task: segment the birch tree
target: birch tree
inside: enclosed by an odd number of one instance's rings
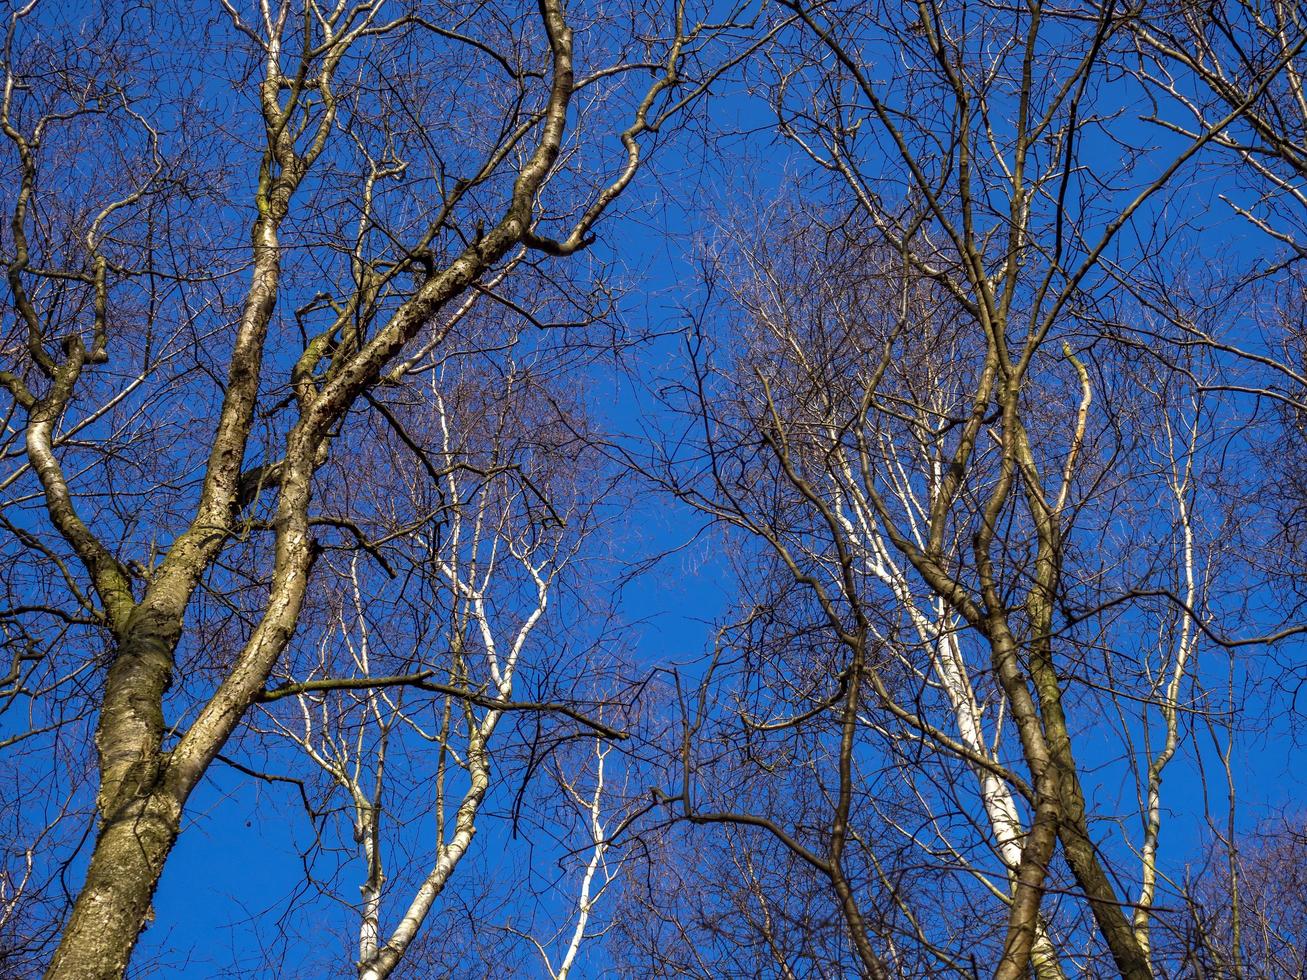
[[[1156,903],[1161,783],[1188,708],[1199,633],[1225,640],[1204,622],[1205,590],[1192,510],[1195,492],[1190,435],[1129,387],[1145,377],[1119,323],[1139,315],[1130,268],[1165,259],[1147,243],[1167,240],[1161,203],[1278,76],[1283,58],[1248,78],[1246,90],[1150,154],[1094,98],[1133,45],[1126,18],[1109,5],[1067,10],[924,4],[901,12],[787,4],[803,26],[771,55],[771,90],[778,128],[813,169],[786,188],[805,208],[749,211],[705,260],[709,288],[734,295],[727,314],[695,323],[683,408],[699,457],[658,459],[650,466],[670,490],[761,544],[781,584],[749,597],[750,619],[774,618],[778,601],[806,604],[808,619],[789,620],[793,647],[740,656],[742,713],[733,731],[688,752],[685,782],[668,797],[688,822],[753,828],[829,879],[830,896],[865,976],[964,969],[978,927],[912,898],[922,879],[893,873],[886,827],[947,875],[962,870],[1001,903],[1004,926],[987,967],[1000,977],[1111,969],[1128,978],[1155,975],[1149,926]],[[1084,772],[1104,766],[1096,718],[1130,700],[1112,751],[1144,775],[1137,835],[1119,836]],[[712,768],[726,738],[759,786],[799,745],[810,746],[815,807],[749,806],[751,795]],[[1175,369],[1158,388],[1179,401],[1233,389],[1220,370],[1151,333],[1152,356]],[[1131,640],[1130,617],[1158,615],[1168,625],[1146,653]],[[961,765],[971,772],[971,803],[930,768]],[[1171,446],[1164,466],[1133,445],[1142,430]],[[908,784],[892,796],[883,774],[893,766]],[[748,324],[717,345],[713,333],[732,320]],[[1149,88],[1122,83],[1121,98],[1147,100]],[[989,859],[976,850],[975,821],[985,827]],[[693,710],[686,726],[702,737],[710,730]],[[1154,227],[1154,238],[1123,238],[1136,225]],[[1134,742],[1160,721],[1163,741]],[[1170,556],[1162,570],[1147,563],[1159,548]],[[709,706],[725,703],[724,690],[710,684]]]
[[[35,726],[51,725],[63,708],[57,682],[72,683],[93,721],[97,794],[89,862],[46,976],[119,977],[126,970],[191,795],[287,661],[325,549],[373,546],[363,526],[346,514],[325,523],[317,509],[326,475],[356,452],[359,417],[386,413],[372,392],[399,390],[441,354],[462,307],[475,297],[538,329],[587,319],[588,286],[558,290],[553,272],[594,242],[600,220],[632,185],[653,140],[713,79],[703,46],[722,32],[682,6],[634,11],[628,22],[574,12],[551,0],[531,9],[299,2],[221,3],[208,12],[113,6],[90,16],[33,0],[6,17],[0,127],[6,142],[7,303],[4,327],[6,554],[29,575],[14,585],[6,615],[30,640],[14,663],[26,693],[42,691]],[[491,701],[505,696],[517,637],[505,634],[495,674]],[[449,581],[470,609],[477,606],[478,579],[451,567]],[[483,748],[469,745],[475,783]],[[494,706],[472,728],[496,723]]]
[[[531,389],[530,368],[508,366],[499,386],[468,403],[477,379],[454,357],[432,376],[427,398],[404,424],[411,437],[433,443],[423,456],[441,475],[436,484],[441,503],[428,521],[427,484],[408,468],[410,500],[396,486],[388,536],[404,544],[387,548],[392,569],[425,586],[409,590],[422,600],[399,605],[386,597],[389,578],[369,576],[359,567],[368,556],[352,553],[340,572],[341,590],[332,628],[318,642],[319,655],[303,676],[285,678],[265,696],[270,732],[293,742],[344,796],[349,830],[335,834],[356,846],[359,872],[357,975],[368,980],[390,976],[399,966],[485,822],[482,811],[498,777],[496,763],[512,716],[530,713],[600,739],[595,796],[586,803],[592,832],[598,826],[607,740],[626,736],[597,718],[603,709],[520,696],[545,640],[551,601],[592,527],[585,481],[565,445],[552,441],[546,413],[525,406],[545,396]],[[559,968],[564,974],[575,961],[593,900],[590,892],[608,844],[600,832],[583,881],[578,931]],[[572,664],[575,687],[584,685],[584,664]],[[427,855],[421,874],[413,873],[420,855]]]

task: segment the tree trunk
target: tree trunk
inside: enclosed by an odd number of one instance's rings
[[[139,935],[151,914],[151,902],[166,860],[178,836],[182,804],[159,792],[119,808],[118,812],[102,824],[96,840],[87,877],[62,936],[60,944],[46,972],[44,980],[108,980],[123,977]]]

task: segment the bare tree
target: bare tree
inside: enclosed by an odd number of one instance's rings
[[[1234,848],[1238,856],[1233,865],[1226,860],[1227,841],[1213,849],[1212,860],[1191,880],[1188,965],[1194,973],[1212,977],[1301,977],[1307,974],[1303,938],[1307,923],[1302,884],[1304,838],[1300,821],[1263,824],[1254,835]]]
[[[772,555],[767,588],[749,593],[747,622],[779,635],[741,631],[728,680],[718,658],[708,715],[735,698],[737,719],[712,725],[692,709],[688,725],[703,747],[685,750],[684,780],[671,797],[688,821],[755,828],[825,879],[862,972],[869,977],[966,970],[968,953],[1003,977],[1103,970],[1140,978],[1168,968],[1172,950],[1157,953],[1150,929],[1157,910],[1162,787],[1190,718],[1228,710],[1194,679],[1200,636],[1225,647],[1234,629],[1212,629],[1206,609],[1238,601],[1240,576],[1215,577],[1223,539],[1194,510],[1241,508],[1201,458],[1208,428],[1242,417],[1243,404],[1206,400],[1237,389],[1220,366],[1168,338],[1144,356],[1112,326],[1139,311],[1131,268],[1159,259],[1168,236],[1161,204],[1179,173],[1217,151],[1230,126],[1277,80],[1285,59],[1272,59],[1239,96],[1149,154],[1094,96],[1110,77],[1126,102],[1152,93],[1120,67],[1133,45],[1128,19],[1109,4],[1076,11],[924,3],[903,11],[789,3],[803,28],[772,51],[772,92],[779,128],[814,168],[791,186],[805,207],[747,212],[708,259],[708,286],[730,294],[729,313],[698,325],[683,410],[697,453],[647,464],[666,487],[725,523],[746,530]],[[912,895],[931,875],[978,884],[1003,910],[995,949],[983,953],[977,926]],[[1085,766],[1140,775],[1138,834],[1121,831]],[[752,774],[751,793],[722,773],[725,753]],[[886,830],[916,849],[928,873],[893,850]],[[796,766],[811,783],[812,803],[798,803]],[[1156,623],[1156,643],[1139,648],[1140,622]],[[1122,232],[1138,223],[1156,230],[1126,243]]]
[[[629,852],[623,853],[612,835],[621,827],[620,812],[613,804],[624,797],[624,786],[615,792],[611,782],[615,778],[610,757],[615,750],[611,743],[597,738],[592,741],[593,763],[574,773],[564,772],[561,765],[555,775],[569,803],[577,808],[588,838],[577,856],[582,862],[574,885],[575,895],[568,908],[568,918],[552,936],[523,935],[535,948],[550,980],[566,980],[582,959],[582,946],[608,931],[596,926],[598,905],[618,887]]]
[[[1160,95],[1159,107],[1148,120],[1166,132],[1188,136],[1235,110],[1233,120],[1213,141],[1213,153],[1205,165],[1220,179],[1222,207],[1265,245],[1226,259],[1218,294],[1224,302],[1208,305],[1167,283],[1153,282],[1146,294],[1159,324],[1177,346],[1202,350],[1228,366],[1222,377],[1208,382],[1212,388],[1243,392],[1262,400],[1281,416],[1283,439],[1300,440],[1307,406],[1307,360],[1304,356],[1302,261],[1307,255],[1307,198],[1303,186],[1307,165],[1302,148],[1307,125],[1307,90],[1303,87],[1307,25],[1297,4],[1234,3],[1203,10],[1187,7],[1143,13],[1131,23],[1139,50],[1138,75]],[[1307,485],[1297,455],[1269,452],[1264,461],[1272,475],[1264,492],[1277,502],[1288,550],[1284,579],[1299,587],[1302,580],[1302,518]],[[1184,371],[1186,366],[1171,359],[1167,366]]]
[[[221,6],[210,16],[161,7],[102,12],[98,23],[33,1],[15,9],[6,22],[0,122],[8,150],[5,335],[7,548],[39,581],[13,582],[5,621],[13,623],[14,683],[41,726],[54,724],[70,701],[95,710],[96,820],[89,863],[47,977],[122,976],[179,831],[186,802],[284,662],[320,574],[318,556],[336,547],[374,551],[367,531],[348,514],[325,521],[315,508],[335,464],[360,451],[360,415],[385,411],[370,392],[401,390],[439,358],[463,307],[477,298],[539,328],[586,319],[587,289],[558,290],[549,267],[591,245],[598,222],[633,182],[652,137],[703,91],[713,76],[699,52],[720,31],[678,5],[634,12],[627,22],[601,11],[580,22],[555,0],[512,11],[454,4],[425,8],[284,2]],[[501,665],[480,723],[493,727],[511,667]],[[452,569],[448,581],[475,608],[477,579]],[[474,784],[482,749],[469,745]]]
[[[798,2],[762,6],[602,5],[220,0],[208,13],[157,3],[84,12],[31,0],[7,14],[3,45],[4,430],[0,430],[0,651],[0,824],[15,843],[0,858],[0,970],[58,978],[123,976],[197,789],[219,763],[302,803],[306,870],[301,886],[349,936],[329,968],[366,978],[482,967],[580,975],[596,942],[615,971],[641,976],[1025,976],[1292,975],[1300,931],[1275,866],[1296,857],[1296,837],[1250,847],[1241,814],[1241,734],[1302,669],[1273,653],[1307,628],[1266,598],[1302,589],[1303,465],[1274,440],[1301,437],[1307,413],[1303,312],[1303,18],[1293,3],[1185,5]],[[708,148],[706,169],[754,195],[714,211],[697,196],[667,234],[693,233],[703,281],[657,284],[695,300],[682,376],[633,371],[658,397],[633,409],[639,440],[601,435],[584,389],[629,308],[608,273],[644,247],[590,248],[616,208],[654,211],[682,190],[643,190],[647,152],[736,69],[748,87],[724,108],[754,128]],[[629,485],[608,480],[616,461],[649,480],[641,506],[686,505],[715,524],[697,543],[736,601],[704,664],[639,662],[608,649],[613,598],[589,564],[612,512],[630,520]],[[1184,181],[1208,173],[1252,247],[1209,258],[1203,236],[1219,226]],[[474,848],[492,829],[511,842],[525,825],[539,838],[510,882],[477,876],[513,848]],[[1215,836],[1210,869],[1187,874],[1195,822]],[[781,159],[756,170],[732,155],[742,144]],[[1255,500],[1273,481],[1278,513]]]
[[[361,573],[366,555],[354,551],[340,574],[343,588],[332,631],[318,642],[318,660],[307,663],[305,679],[287,678],[263,697],[266,705],[293,697],[296,710],[268,715],[274,730],[297,744],[346,796],[349,829],[363,866],[358,947],[359,976],[374,980],[393,973],[473,841],[493,778],[499,727],[514,712],[556,713],[561,721],[610,739],[624,735],[572,705],[514,697],[534,658],[551,598],[594,522],[586,513],[589,486],[567,459],[568,446],[552,444],[546,417],[523,406],[531,397],[529,371],[508,369],[479,412],[466,402],[475,378],[459,377],[447,361],[422,406],[432,417],[406,420],[404,430],[416,439],[428,431],[436,446],[422,455],[441,474],[436,484],[441,500],[433,520],[425,492],[401,506],[403,487],[395,488],[393,526],[382,535],[409,545],[386,559],[416,586],[396,615],[380,618],[396,605],[385,597],[390,579]],[[402,819],[420,797],[435,826]],[[425,491],[429,484],[408,467],[409,491]],[[433,844],[396,841],[396,833],[432,836]],[[595,842],[595,863],[601,860],[607,845],[601,834]],[[423,875],[411,874],[424,851],[430,852]],[[579,947],[590,900],[586,897],[575,947]],[[582,887],[587,896],[597,865],[590,867]],[[607,748],[600,747],[598,794]]]

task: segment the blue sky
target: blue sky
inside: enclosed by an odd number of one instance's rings
[[[600,355],[574,377],[584,401],[621,444],[634,448],[651,432],[676,434],[685,421],[668,411],[659,396],[660,384],[685,379],[688,322],[705,300],[696,260],[702,245],[728,233],[730,221],[800,187],[791,177],[805,166],[795,147],[766,133],[775,118],[763,101],[730,86],[709,101],[703,125],[707,140],[686,133],[669,139],[654,157],[656,179],[644,182],[603,229],[592,258],[627,285],[619,313],[629,335],[657,335],[616,362]],[[265,968],[263,944],[278,930],[269,919],[285,911],[303,879],[302,854],[310,843],[310,830],[289,787],[263,785],[219,764],[190,802],[185,830],[162,879],[156,902],[157,920],[142,937],[136,960],[138,974],[189,977],[280,975],[281,964]],[[649,669],[676,664],[692,678],[712,644],[714,627],[728,617],[738,599],[729,564],[722,555],[723,531],[682,505],[629,483],[622,499],[606,510],[605,555],[594,563],[617,580],[625,562],[664,552],[666,557],[621,587],[605,582],[622,625],[617,636],[635,664]],[[1269,816],[1295,808],[1306,797],[1302,774],[1295,769],[1296,717],[1272,711],[1258,730],[1239,735],[1234,755],[1243,830],[1252,830]],[[1216,198],[1227,188],[1228,171],[1206,167],[1187,170],[1186,178],[1137,217],[1141,235],[1180,208],[1193,220],[1181,243],[1199,257],[1239,265],[1267,246]],[[1210,831],[1195,801],[1218,761],[1209,739],[1197,736],[1169,771],[1164,790],[1177,813],[1167,822],[1162,845],[1172,870],[1199,856]],[[563,848],[532,829],[510,839],[503,814],[515,787],[508,784],[494,801],[495,817],[477,839],[466,873],[534,860],[544,879],[555,873]],[[1121,753],[1110,727],[1089,737],[1079,752],[1087,787],[1102,809],[1134,824],[1132,789],[1120,768],[1107,768]],[[349,933],[351,911],[320,901],[294,923],[300,937],[322,936],[322,943],[290,942],[284,966],[311,969]],[[1276,596],[1257,585],[1251,611],[1233,607],[1217,629],[1232,636],[1254,633],[1277,623]],[[1175,145],[1176,139],[1132,118],[1138,107],[1130,107],[1115,136],[1142,145]],[[1233,684],[1242,689],[1250,672],[1268,653],[1255,646],[1234,653]],[[218,115],[247,107],[225,90],[208,91],[203,80],[196,89]],[[1225,684],[1225,654],[1209,647],[1202,653],[1208,686]],[[1234,435],[1210,452],[1237,455],[1244,470],[1256,465],[1247,442]],[[1097,152],[1113,167],[1120,147],[1105,139],[1082,149],[1091,169]],[[234,153],[230,181],[238,187],[253,173],[250,156]],[[1282,663],[1302,665],[1304,645],[1295,638],[1274,651]],[[552,613],[583,639],[587,626],[565,622],[582,608],[563,600]],[[1260,340],[1236,321],[1226,326],[1253,346]],[[355,883],[352,865],[342,879],[348,902]],[[1138,239],[1125,235],[1119,253],[1127,257]],[[721,336],[732,336],[731,323],[721,323]],[[1112,103],[1110,85],[1099,96]],[[242,218],[227,210],[234,227]]]

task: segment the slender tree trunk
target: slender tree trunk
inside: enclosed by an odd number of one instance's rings
[[[1045,880],[1056,842],[1057,808],[1051,801],[1042,801],[1037,807],[1029,834],[1023,846],[1021,859],[1014,877],[1013,897],[1002,956],[994,975],[996,980],[1023,980],[1027,976],[1040,932],[1040,914]]]

